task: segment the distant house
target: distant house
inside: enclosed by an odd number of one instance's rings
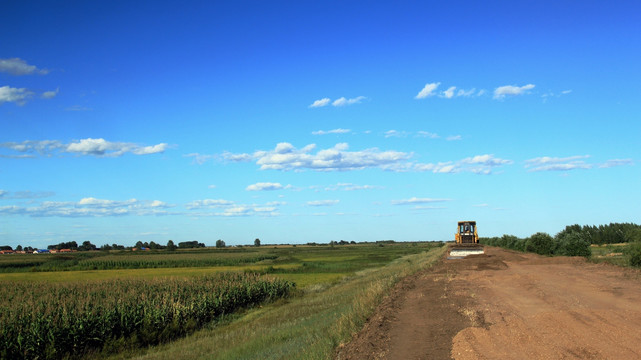
[[[50,249],[49,252],[53,254],[57,253],[59,251],[56,249]]]
[[[12,254],[15,252],[12,250],[0,250],[0,254]]]
[[[41,249],[39,250],[34,250],[33,254],[43,254],[50,253],[50,251],[46,249]]]
[[[70,249],[60,249],[59,251],[60,253],[67,252],[72,252],[72,250]]]

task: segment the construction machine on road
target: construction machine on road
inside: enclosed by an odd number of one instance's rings
[[[463,258],[469,255],[473,255],[484,254],[484,250],[483,245],[479,243],[479,239],[477,230],[476,221],[459,221],[458,224],[457,231],[455,234],[455,243],[450,246],[449,255],[448,259],[458,259]]]

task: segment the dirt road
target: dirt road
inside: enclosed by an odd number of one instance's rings
[[[396,286],[359,334],[336,355],[338,359],[612,359],[641,359],[641,275],[640,271],[588,263],[579,258],[549,258],[486,247],[486,254],[459,260],[444,260],[433,268],[405,279]]]

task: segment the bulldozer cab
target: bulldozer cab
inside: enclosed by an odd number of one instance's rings
[[[455,235],[455,239],[457,244],[478,244],[478,235],[476,227],[476,221],[458,221],[458,230]]]

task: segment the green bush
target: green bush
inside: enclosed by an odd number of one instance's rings
[[[557,235],[557,247],[555,252],[557,255],[568,256],[582,256],[588,258],[591,256],[590,242],[583,233],[575,232],[567,232]]]
[[[525,242],[525,252],[532,252],[541,255],[552,255],[554,251],[555,246],[553,238],[549,234],[541,232],[538,232],[528,238]]]
[[[626,250],[626,252],[629,257],[629,265],[632,266],[637,267],[641,267],[641,242],[635,242],[630,244]]]

